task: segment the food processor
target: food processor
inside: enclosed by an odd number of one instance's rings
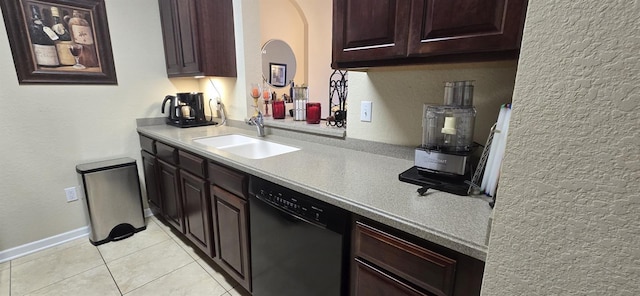
[[[473,138],[476,110],[473,105],[473,81],[445,82],[444,105],[436,105],[424,104],[422,124],[423,130],[421,146],[415,148],[415,166],[400,175],[400,180],[423,186],[422,193],[431,188],[456,194],[467,195],[469,185],[464,180],[470,180],[473,166],[472,155],[477,145],[473,142]]]

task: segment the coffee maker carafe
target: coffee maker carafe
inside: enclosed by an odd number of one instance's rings
[[[169,112],[165,123],[180,127],[189,127],[211,125],[218,124],[211,119],[207,121],[205,114],[205,108],[203,94],[198,92],[190,92],[188,93],[177,93],[176,96],[170,95],[166,96],[162,104],[162,114],[165,110],[165,104],[169,101]]]

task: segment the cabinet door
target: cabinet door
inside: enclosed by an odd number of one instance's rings
[[[514,50],[519,49],[526,7],[526,0],[449,0],[445,1],[427,0],[412,0],[410,32],[409,33],[408,50],[409,56],[425,56],[464,53],[494,52]]]
[[[197,41],[195,29],[197,25],[195,6],[194,0],[159,0],[159,4],[165,52],[165,57],[168,76],[180,76],[196,74],[200,72],[198,61],[198,54]]]
[[[181,66],[182,66],[181,72],[184,74],[196,74],[200,72],[198,61],[199,60],[198,53],[198,45],[195,31],[198,25],[195,12],[195,5],[193,0],[177,0],[177,24],[179,35],[178,43],[181,49],[179,56],[182,62]]]
[[[233,1],[229,0],[196,0],[196,4],[197,18],[198,22],[197,27],[198,34],[197,41],[200,54],[199,57],[200,71],[207,76],[237,77],[236,51],[235,42],[234,24]]]
[[[230,193],[222,188],[216,186],[212,186],[213,198],[215,204],[213,208],[214,216],[214,228],[216,249],[218,253],[214,260],[237,281],[246,289],[250,292],[250,281],[251,275],[250,270],[247,215],[247,202],[243,199]]]
[[[175,0],[159,0],[159,4],[162,30],[165,54],[165,61],[168,75],[179,74],[182,70],[182,62],[179,56],[181,49],[178,41],[179,37],[179,33],[177,30],[177,9]]]
[[[406,56],[410,11],[410,0],[334,0],[333,15],[333,67],[339,67],[340,62],[369,61],[402,57]]]
[[[162,215],[162,205],[159,192],[158,191],[158,183],[157,179],[158,173],[158,167],[156,163],[156,157],[145,151],[141,151],[142,157],[145,185],[148,201],[149,206],[152,211],[155,215]]]
[[[236,64],[233,10],[232,0],[159,0],[161,20],[168,77],[195,76],[199,75],[233,77],[237,76]]]
[[[159,165],[159,185],[162,203],[163,215],[167,221],[175,228],[182,233],[185,233],[181,195],[180,184],[179,180],[178,169],[174,166],[159,159],[157,161]]]
[[[185,223],[185,233],[188,239],[194,243],[197,247],[211,257],[212,252],[211,247],[211,216],[210,205],[207,182],[201,178],[191,174],[184,170],[180,170],[183,205],[183,211]]]
[[[380,270],[356,258],[353,263],[354,265],[354,275],[352,287],[353,290],[351,294],[355,296],[399,296],[403,295],[414,296],[423,296],[430,295],[421,292],[400,281]]]

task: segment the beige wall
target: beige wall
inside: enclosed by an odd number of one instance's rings
[[[295,1],[291,0],[260,0],[260,24],[258,29],[260,30],[260,47],[264,46],[266,42],[272,39],[277,39],[282,40],[290,46],[296,58],[296,74],[293,78],[296,84],[308,84],[308,69],[307,64],[308,60],[307,51],[307,42],[308,28],[307,19],[303,11],[299,7]],[[285,88],[277,88],[276,90],[279,94],[284,92]]]
[[[261,72],[260,31],[255,28],[259,28],[260,21],[259,12],[260,7],[257,0],[233,0],[234,18],[234,27],[236,47],[237,78],[210,77],[199,79],[200,91],[204,92],[206,99],[213,99],[218,96],[215,91],[211,83],[215,84],[225,108],[228,118],[241,121],[250,116],[253,112],[250,108],[253,103],[247,92],[252,82],[260,81],[262,76]],[[208,109],[205,113],[209,114]]]
[[[515,105],[507,156],[499,193],[483,288],[483,295],[636,295],[639,289],[636,283],[639,239],[638,199],[640,172],[638,89],[632,78],[640,77],[638,27],[640,3],[564,3],[552,5],[533,1],[530,5],[513,101]],[[156,0],[106,0],[119,86],[18,86],[4,26],[0,24],[0,90],[0,124],[3,128],[0,149],[0,251],[84,226],[86,222],[80,202],[66,203],[63,188],[77,185],[75,165],[86,161],[117,156],[138,157],[139,149],[135,128],[135,118],[160,116],[160,99],[168,93],[208,88],[208,80],[166,79]],[[476,140],[484,141],[483,131],[495,121],[496,106],[510,99],[516,72],[515,63],[501,62],[374,70],[350,73],[348,137],[414,146],[420,142],[420,119],[423,102],[441,102],[443,80],[475,79],[478,114]],[[259,13],[256,0],[234,0],[238,57],[238,79],[215,78],[231,118],[242,119],[248,115],[248,82],[260,79]],[[373,123],[359,123],[359,105],[362,100],[373,100]],[[130,50],[136,43],[145,50]],[[330,12],[325,21],[329,27]]]
[[[139,146],[135,126],[135,118],[160,116],[160,102],[165,95],[181,90],[190,91],[199,87],[193,79],[168,80],[166,76],[157,0],[128,1],[124,0],[107,0],[106,5],[116,70],[119,84],[114,86],[48,85],[18,85],[16,74],[4,22],[0,22],[0,103],[0,122],[2,138],[0,148],[0,251],[82,227],[87,225],[82,202],[66,203],[64,188],[78,185],[75,165],[89,161],[124,156],[139,159]]]
[[[477,112],[474,136],[476,142],[485,143],[491,127],[496,121],[500,105],[511,102],[516,70],[516,61],[502,62],[455,64],[378,69],[372,69],[367,72],[349,71],[347,136],[352,138],[417,147],[422,142],[422,115],[424,103],[442,104],[444,96],[444,81],[467,80],[474,80],[474,102]],[[372,101],[372,122],[360,122],[360,101]]]
[[[328,116],[329,105],[329,79],[333,70],[331,69],[332,1],[270,0],[260,0],[260,34],[261,46],[270,39],[279,39],[288,43],[292,48],[296,57],[298,68],[294,80],[297,85],[304,84],[308,85],[310,101],[321,102],[324,116]],[[279,96],[283,93],[288,93],[288,88],[275,88]]]
[[[483,295],[638,295],[640,291],[640,215],[640,91],[637,80],[640,75],[640,25],[640,1],[599,1],[561,2],[529,1],[529,5],[514,95],[514,106],[506,157],[499,188],[483,286]]]

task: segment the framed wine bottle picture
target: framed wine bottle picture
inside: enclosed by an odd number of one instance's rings
[[[19,84],[117,84],[116,76],[104,0],[2,0],[0,3],[12,53]]]

